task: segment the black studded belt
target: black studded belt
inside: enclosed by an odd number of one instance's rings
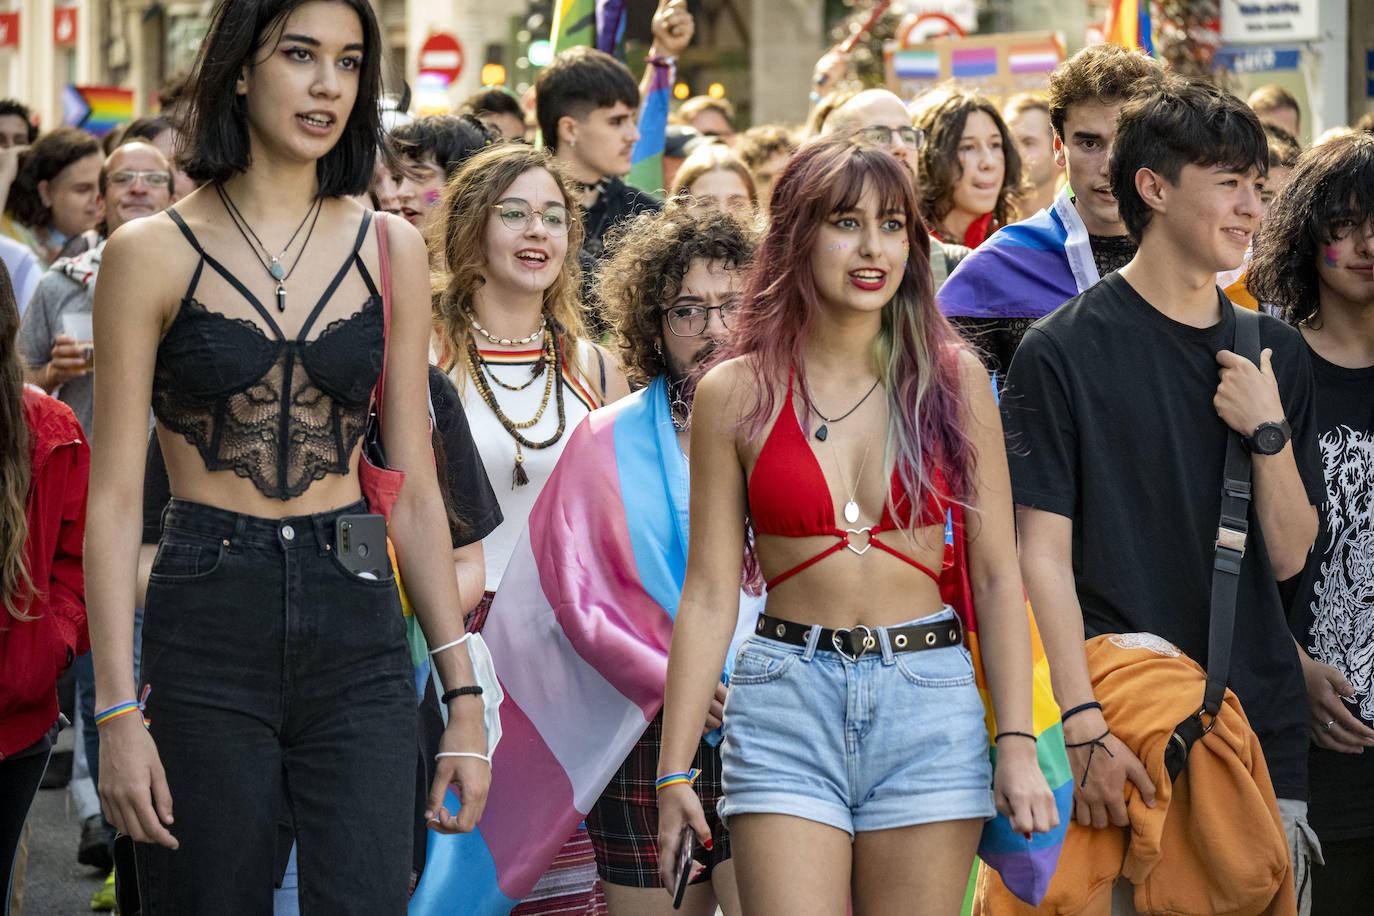
[[[885,629],[893,652],[906,652],[955,646],[962,643],[962,627],[957,617],[934,623],[882,628],[872,628],[865,625],[838,629],[822,628],[817,643],[817,648],[838,653],[854,661],[869,652],[881,652],[877,630]],[[808,643],[811,626],[761,614],[756,625],[756,634],[767,639],[804,647]]]

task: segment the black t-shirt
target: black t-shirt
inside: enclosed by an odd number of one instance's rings
[[[1212,405],[1219,380],[1215,352],[1234,347],[1235,313],[1222,296],[1222,321],[1204,330],[1175,322],[1149,305],[1119,274],[1112,274],[1032,326],[1013,360],[1002,401],[1015,503],[1072,518],[1075,583],[1087,637],[1116,632],[1152,632],[1170,641],[1206,667],[1214,537],[1218,525],[1227,428]],[[1260,739],[1278,797],[1306,799],[1307,707],[1299,663],[1252,503],[1249,545],[1242,564],[1230,682]],[[1294,431],[1295,458],[1312,505],[1322,501],[1321,471],[1312,427],[1312,392],[1307,349],[1296,331],[1267,316],[1260,316],[1261,348],[1270,348],[1284,408]]]
[[[430,366],[428,376],[430,395],[434,407],[435,423],[443,453],[442,457],[436,452],[436,461],[441,461],[440,485],[445,486],[459,525],[450,524],[453,548],[458,548],[481,540],[498,526],[503,518],[499,503],[490,484],[473,440],[459,394],[451,380],[437,367]],[[157,436],[153,435],[150,440],[146,463],[143,505],[143,544],[156,544],[160,537],[162,512],[171,497],[169,480]]]
[[[612,229],[622,222],[645,212],[657,212],[663,205],[660,199],[625,183],[620,178],[606,178],[599,184],[600,191],[594,203],[583,211],[584,233],[583,243],[578,255],[583,274],[582,295],[587,326],[593,336],[599,338],[609,330],[609,322],[603,313],[596,290],[601,262],[609,255],[603,242]]]
[[[1299,583],[1288,615],[1293,635],[1314,659],[1337,667],[1355,688],[1355,696],[1346,701],[1348,709],[1368,725],[1374,725],[1374,367],[1355,369],[1339,367],[1310,352],[1315,391],[1315,432],[1320,451],[1326,496],[1318,510],[1320,532]],[[1310,802],[1308,818],[1323,840],[1374,836],[1374,751],[1350,755],[1313,746],[1309,755]]]

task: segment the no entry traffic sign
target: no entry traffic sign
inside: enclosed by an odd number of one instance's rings
[[[462,47],[457,38],[449,33],[438,32],[431,35],[421,47],[418,60],[418,70],[422,73],[433,73],[443,77],[448,83],[456,79],[462,71],[464,60]]]

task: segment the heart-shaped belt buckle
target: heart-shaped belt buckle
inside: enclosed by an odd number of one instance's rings
[[[877,643],[876,637],[871,629],[865,625],[859,625],[848,629],[837,629],[832,632],[831,638],[834,649],[842,655],[852,660],[856,660],[875,647]],[[862,631],[862,635],[858,641],[858,650],[854,651],[855,638],[858,631]]]

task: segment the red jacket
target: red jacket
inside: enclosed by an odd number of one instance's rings
[[[0,607],[0,759],[37,743],[59,717],[56,681],[73,656],[89,651],[82,560],[90,455],[89,446],[73,413],[66,405],[32,388],[24,387],[23,406],[29,430],[33,473],[27,509],[28,535],[25,560],[37,593],[24,610],[35,620],[16,620]]]

